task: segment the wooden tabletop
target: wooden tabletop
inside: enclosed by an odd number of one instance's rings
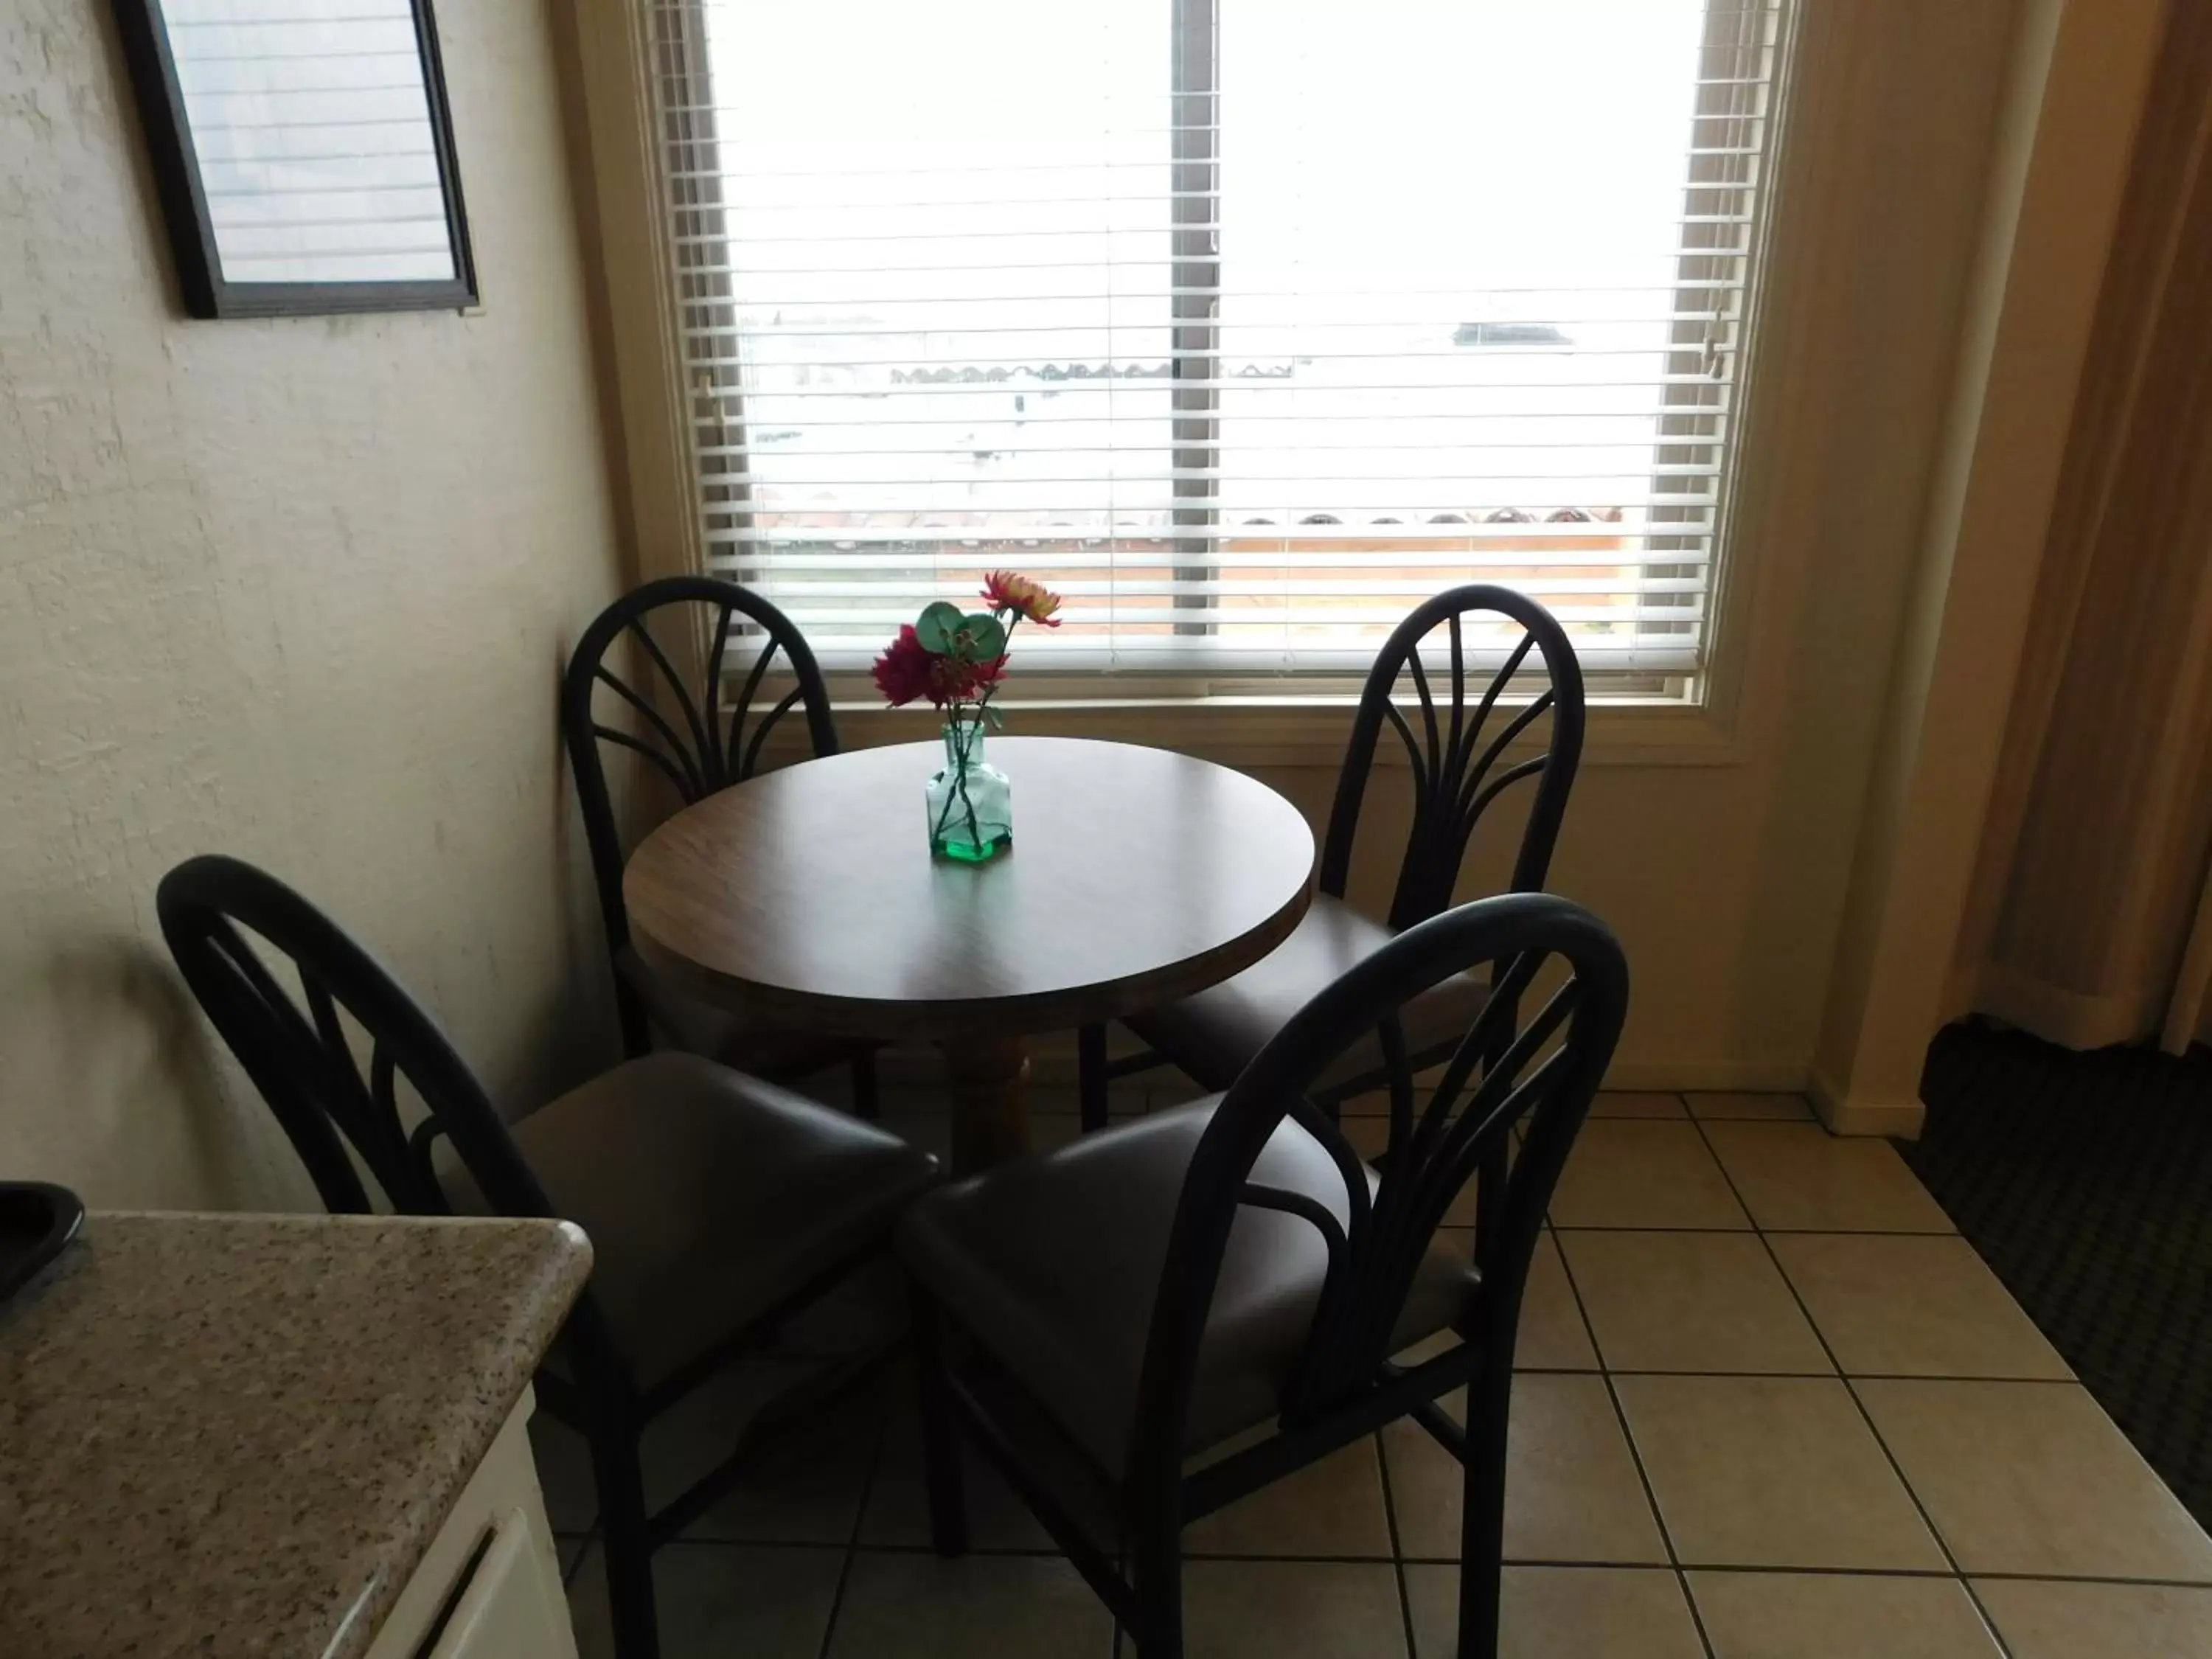
[[[987,757],[1012,779],[1014,842],[1009,853],[982,866],[933,860],[927,844],[923,787],[944,753],[938,743],[876,748],[802,763],[719,793],[668,819],[634,852],[624,875],[624,898],[638,948],[702,995],[740,1009],[842,1035],[892,1040],[1043,1031],[1114,1018],[1224,981],[1262,957],[1294,929],[1310,901],[1315,842],[1303,816],[1281,795],[1241,773],[1167,750],[1078,738],[992,737]]]

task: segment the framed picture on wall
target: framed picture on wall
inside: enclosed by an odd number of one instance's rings
[[[204,318],[465,307],[478,299],[430,0],[113,0],[187,311]]]

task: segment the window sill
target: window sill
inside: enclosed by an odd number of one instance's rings
[[[1356,700],[1348,697],[1221,698],[1008,704],[1009,734],[1090,738],[1163,747],[1242,769],[1316,767],[1334,770],[1343,759]],[[1601,702],[1589,707],[1583,766],[1730,766],[1741,759],[1740,741],[1711,708],[1671,700]],[[834,703],[840,737],[851,747],[924,741],[935,735],[935,712],[923,707],[894,709],[858,700]],[[1404,746],[1386,738],[1377,749],[1380,765],[1406,763]]]

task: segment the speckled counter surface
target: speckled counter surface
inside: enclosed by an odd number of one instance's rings
[[[0,1656],[61,1659],[270,1656],[279,1659],[347,1659],[363,1651],[528,1382],[589,1272],[590,1249],[567,1223],[94,1213],[79,1240],[42,1279],[0,1309]]]

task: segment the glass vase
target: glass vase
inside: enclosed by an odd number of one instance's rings
[[[985,726],[980,719],[947,721],[941,729],[945,750],[945,764],[927,781],[926,796],[931,848],[934,855],[969,863],[988,862],[1012,846],[1011,783],[1005,774],[985,759]]]

